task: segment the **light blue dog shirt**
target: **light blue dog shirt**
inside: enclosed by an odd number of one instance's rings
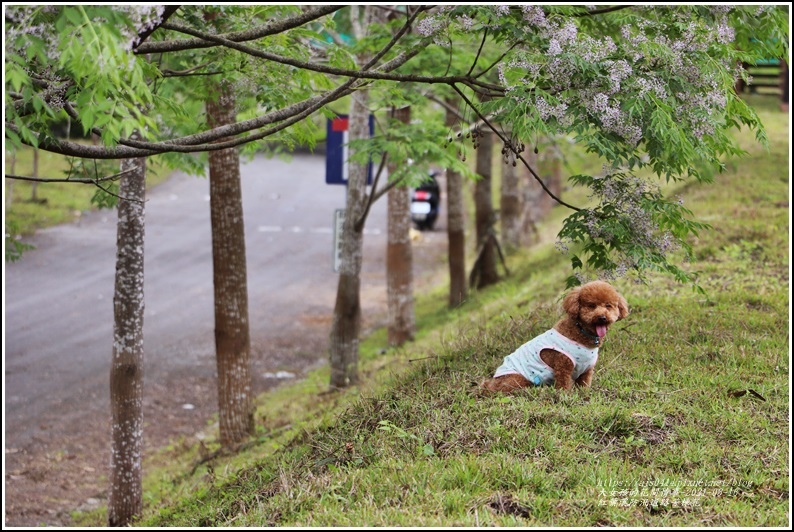
[[[567,338],[554,329],[551,329],[527,342],[505,358],[503,363],[496,371],[494,377],[498,377],[509,374],[520,374],[537,386],[554,383],[554,377],[553,370],[539,357],[542,349],[551,349],[557,351],[569,357],[574,363],[573,379],[575,380],[588,369],[595,365],[598,357],[598,348],[588,348]]]

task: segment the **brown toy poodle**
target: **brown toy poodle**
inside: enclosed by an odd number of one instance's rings
[[[559,389],[570,390],[574,384],[581,386],[590,386],[599,349],[610,325],[630,314],[627,302],[608,282],[594,281],[573,289],[564,299],[562,306],[567,315],[560,319],[553,328],[526,343],[504,359],[503,364],[497,369],[493,378],[485,380],[481,385],[483,389],[495,392],[512,392],[526,387],[553,384]]]

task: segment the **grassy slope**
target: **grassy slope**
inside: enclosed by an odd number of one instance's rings
[[[593,388],[568,394],[545,388],[526,391],[511,397],[482,398],[471,385],[489,375],[507,353],[557,320],[560,291],[568,268],[549,244],[511,257],[511,278],[475,296],[459,311],[445,310],[446,287],[419,301],[420,338],[403,349],[380,354],[386,334],[378,332],[362,344],[363,389],[324,395],[328,369],[320,370],[308,379],[260,398],[259,433],[250,447],[235,456],[203,463],[191,475],[184,467],[156,469],[157,464],[196,461],[202,452],[186,441],[148,459],[147,515],[141,524],[152,526],[595,526],[785,526],[789,521],[789,237],[788,115],[761,111],[770,133],[771,153],[741,137],[751,156],[730,165],[714,186],[690,186],[679,191],[698,217],[715,226],[695,243],[697,269],[707,298],[660,276],[647,285],[617,283],[631,305],[632,315],[611,330],[599,362]]]
[[[14,237],[21,235],[30,235],[38,229],[76,220],[83,212],[94,208],[90,202],[97,190],[93,184],[65,183],[34,183],[27,181],[4,179],[5,220],[14,227],[15,232]],[[69,158],[41,150],[39,154],[39,165],[38,174],[40,178],[65,179],[69,173],[70,167]],[[14,157],[8,152],[4,158],[6,172],[29,177],[33,174],[33,148],[23,147]],[[147,172],[147,186],[151,187],[165,180],[169,174],[168,169],[154,158],[149,158]],[[36,185],[36,201],[33,201],[33,189]],[[9,196],[12,201],[8,203]]]

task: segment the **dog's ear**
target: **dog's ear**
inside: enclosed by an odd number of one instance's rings
[[[581,286],[576,287],[569,292],[564,299],[562,305],[564,311],[569,315],[576,317],[579,313],[579,297],[581,290]]]
[[[623,319],[629,315],[629,310],[628,305],[624,297],[618,294],[618,303],[619,315],[618,319]]]

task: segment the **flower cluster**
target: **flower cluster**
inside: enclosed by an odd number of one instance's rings
[[[5,28],[5,55],[24,55],[31,39],[42,40],[47,58],[52,61],[56,61],[59,54],[58,49],[57,34],[52,31],[52,26],[46,22],[42,15],[50,16],[59,10],[58,6],[48,6],[43,8],[33,5],[10,5],[5,8],[6,23]]]
[[[655,205],[664,201],[658,188],[635,176],[616,173],[599,178],[594,185],[595,195],[600,205],[592,209],[581,211],[579,218],[581,226],[592,241],[604,243],[617,251],[616,260],[598,271],[600,278],[611,279],[622,277],[630,270],[637,269],[639,265],[637,257],[649,253],[660,256],[665,256],[679,248],[680,244],[670,231],[660,229],[658,222],[654,218]],[[570,238],[559,238],[555,245],[560,252],[567,253],[572,242]],[[680,198],[675,204],[682,205]]]
[[[161,21],[165,6],[161,5],[143,4],[126,4],[114,6],[115,10],[126,15],[130,22],[130,27],[122,28],[122,33],[125,38],[125,50],[131,50],[138,45],[139,34],[155,28]]]
[[[610,92],[614,94],[621,90],[621,82],[631,76],[633,72],[631,65],[624,59],[622,59],[617,61],[609,60],[603,62],[603,64],[607,70],[611,88]]]
[[[552,35],[549,41],[548,54],[553,56],[561,54],[563,51],[563,47],[568,46],[575,42],[577,37],[578,31],[576,26],[571,20],[563,26],[557,29]]]
[[[418,34],[424,37],[429,37],[434,35],[445,27],[444,20],[441,16],[435,15],[431,15],[424,18],[417,23],[415,29]]]
[[[718,79],[724,79],[724,69],[737,76],[741,67],[721,59],[703,62],[703,54],[711,54],[713,45],[729,45],[736,37],[727,17],[731,6],[712,6],[711,16],[692,17],[693,10],[668,10],[671,19],[664,21],[650,15],[654,10],[637,8],[635,21],[620,28],[620,37],[589,34],[577,26],[574,18],[548,15],[540,5],[521,7],[528,46],[520,61],[508,58],[499,66],[500,78],[508,94],[524,105],[530,103],[536,107],[540,119],[552,128],[585,122],[619,136],[632,149],[656,133],[651,122],[651,112],[629,113],[634,100],[652,97],[665,103],[664,108],[675,109],[676,115],[672,122],[693,142],[702,142],[714,132],[727,103],[726,88]],[[547,96],[531,96],[536,87],[553,96],[557,103],[553,106]],[[506,80],[520,80],[511,84]]]
[[[536,109],[542,121],[546,121],[553,116],[559,123],[565,124],[571,117],[566,117],[567,104],[561,103],[553,106],[548,103],[543,96],[537,96],[535,103]]]
[[[638,96],[642,98],[648,93],[652,93],[657,98],[663,100],[667,98],[668,94],[667,88],[662,80],[660,80],[656,74],[652,72],[648,72],[644,77],[636,77],[634,81],[639,89]]]
[[[734,6],[730,5],[709,5],[708,7],[711,12],[716,15],[726,15],[733,10]]]
[[[617,174],[620,178],[608,176],[600,192],[602,204],[610,204],[619,212],[624,221],[624,227],[630,228],[634,244],[653,250],[664,255],[677,249],[678,245],[670,231],[661,231],[653,217],[652,205],[662,201],[662,196],[657,187],[653,187],[647,182],[634,176],[624,176]]]
[[[591,63],[597,63],[614,54],[617,50],[617,46],[611,37],[607,36],[600,39],[596,39],[590,36],[585,36],[575,44],[570,51],[575,54],[579,55],[584,60]]]
[[[544,10],[542,6],[532,5],[524,5],[520,7],[523,9],[523,19],[530,25],[540,28],[544,28],[548,27]]]
[[[728,25],[727,20],[722,20],[718,25],[716,29],[717,37],[717,41],[722,44],[729,44],[735,40],[735,31],[732,27]]]
[[[632,146],[637,146],[642,138],[642,128],[631,120],[625,112],[620,108],[619,103],[608,95],[600,92],[593,95],[583,102],[590,115],[590,120],[600,124],[604,130],[617,134]]]
[[[458,16],[456,20],[461,27],[466,30],[470,30],[473,28],[475,23],[474,19],[467,15]]]

